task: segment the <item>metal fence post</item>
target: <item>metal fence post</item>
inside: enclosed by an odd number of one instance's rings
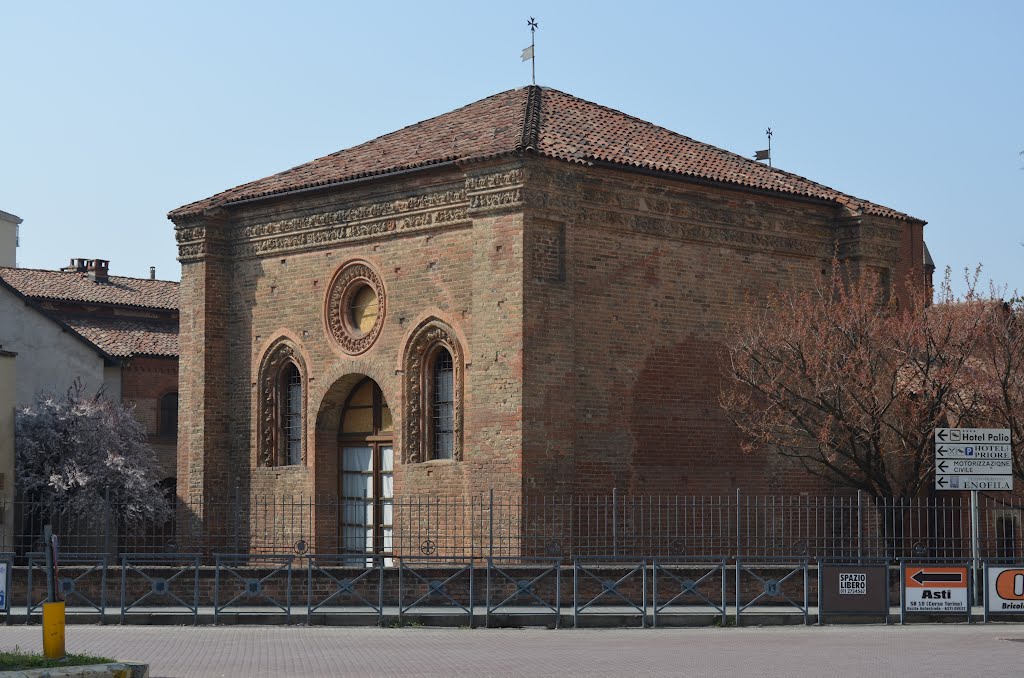
[[[741,492],[739,488],[737,488],[736,493],[736,541],[735,556],[738,560],[741,550],[741,529],[740,525],[741,517],[741,510],[740,506],[741,500]]]
[[[240,551],[239,539],[240,521],[240,511],[239,488],[236,483],[234,490],[234,553],[239,553]]]
[[[974,595],[971,600],[972,604],[978,604],[980,600],[979,592],[982,587],[978,579],[978,575],[982,573],[979,566],[980,542],[980,527],[979,512],[980,514],[978,491],[973,489],[970,494],[970,519],[971,541],[971,550],[973,589]]]
[[[858,534],[857,538],[858,550],[858,558],[863,559],[863,534],[864,532],[863,517],[862,490],[858,490],[857,495],[857,512]]]
[[[104,546],[103,553],[109,555],[110,551],[110,539],[111,517],[110,488],[108,487],[105,491],[105,505]]]
[[[738,628],[740,624],[741,590],[741,563],[740,559],[741,555],[741,510],[740,506],[741,496],[741,491],[738,487],[736,490],[736,522],[735,565],[735,583],[736,625]],[[725,575],[723,570],[723,579],[724,581]]]
[[[613,488],[612,499],[612,526],[613,548],[613,555],[618,556],[618,527],[617,523],[618,511],[618,492],[617,488]]]
[[[494,491],[492,486],[489,491],[489,557],[493,559],[494,553],[493,554],[494,539]]]

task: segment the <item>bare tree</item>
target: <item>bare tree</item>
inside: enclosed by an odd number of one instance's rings
[[[971,377],[972,385],[979,390],[983,398],[984,416],[994,427],[1010,429],[1012,449],[1014,453],[1013,467],[1014,473],[1018,478],[1024,479],[1024,301],[1016,293],[1007,302],[993,302],[987,306],[986,331],[975,352],[974,373]],[[1005,295],[994,289],[991,295],[995,300]]]
[[[771,296],[763,306],[747,313],[736,325],[735,337],[729,349],[728,377],[720,398],[723,406],[747,437],[747,448],[766,446],[791,459],[810,472],[836,484],[865,491],[875,497],[914,497],[929,480],[934,463],[933,428],[948,425],[975,425],[984,410],[981,393],[966,386],[972,359],[986,328],[988,303],[976,295],[973,282],[959,299],[953,294],[948,270],[938,294],[938,304],[930,306],[923,290],[913,286],[899,304],[876,278],[865,276],[848,281],[841,264],[833,261],[832,274],[822,277],[811,291],[789,291]]]

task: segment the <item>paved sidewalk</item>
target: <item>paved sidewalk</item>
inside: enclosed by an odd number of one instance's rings
[[[122,627],[78,626],[68,627],[67,650],[149,662],[152,677],[263,676],[554,676],[565,677],[621,676],[756,677],[826,676],[832,678],[871,676],[931,677],[975,675],[996,678],[1024,675],[1024,625],[921,625],[904,627],[867,626],[600,630],[398,629],[308,627]],[[38,649],[42,643],[40,627],[0,626],[0,648]]]

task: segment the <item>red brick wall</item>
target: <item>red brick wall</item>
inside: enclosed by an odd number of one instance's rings
[[[747,455],[739,451],[739,435],[718,404],[725,347],[737,310],[773,291],[812,284],[833,257],[838,237],[835,207],[596,170],[566,170],[537,163],[528,182],[536,192],[526,218],[525,284],[524,483],[527,490],[545,493],[622,491],[640,494],[697,494],[795,492],[825,489],[818,481],[771,453]],[[844,256],[855,265],[889,270],[895,278],[909,269],[904,259],[921,254],[920,227],[874,220],[870,235],[859,225],[841,232],[852,244]],[[552,243],[564,227],[564,274],[556,276]],[[890,234],[898,228],[905,234],[897,243]]]
[[[130,360],[122,370],[122,401],[133,406],[135,416],[143,426],[148,436],[148,442],[155,452],[166,478],[176,477],[177,450],[176,436],[159,436],[160,400],[164,395],[178,391],[178,358],[156,357],[137,357]]]
[[[228,305],[232,291],[230,270],[223,256],[219,222],[209,221],[201,225],[190,224],[190,228],[205,228],[204,260],[182,260],[181,309],[179,331],[179,379],[178,472],[177,492],[180,496],[213,501],[221,500],[231,492],[240,468],[228,442],[229,422],[238,416],[232,412],[233,399],[228,388],[231,371],[231,357],[228,320]]]
[[[836,252],[857,266],[887,271],[898,281],[906,258],[920,255],[920,227],[883,219],[862,220],[829,203],[788,199],[530,158],[521,165],[474,166],[248,204],[232,210],[222,223],[177,225],[184,267],[182,277],[179,493],[227,496],[314,494],[321,500],[337,497],[338,420],[343,400],[364,374],[378,382],[395,418],[396,494],[483,495],[493,488],[501,501],[529,493],[625,492],[691,494],[797,492],[821,487],[771,454],[741,455],[737,434],[717,405],[724,345],[737,310],[768,292],[812,283]],[[464,460],[401,464],[406,396],[405,353],[413,330],[432,317],[450,325],[464,352]],[[257,465],[260,362],[271,344],[284,336],[307,366],[306,465],[264,468]],[[384,282],[387,314],[375,345],[356,357],[342,352],[325,329],[324,308],[328,285],[341,266],[356,259],[368,262]]]
[[[225,468],[223,491],[230,492],[237,483],[243,494],[315,494],[324,499],[337,497],[338,415],[346,396],[364,374],[378,382],[395,418],[396,494],[431,492],[451,495],[487,493],[493,486],[502,495],[517,495],[520,487],[521,411],[521,310],[522,226],[519,212],[500,208],[480,210],[447,226],[381,238],[357,239],[300,251],[223,261],[223,276],[213,276],[210,262],[184,264],[182,333],[193,333],[182,342],[182,429],[188,436],[182,458],[191,459],[180,471],[194,483],[202,461],[207,486],[213,469]],[[432,316],[452,327],[465,354],[464,453],[463,461],[434,461],[411,465],[400,464],[403,409],[402,360],[412,329]],[[256,455],[259,363],[272,341],[286,336],[301,354],[307,369],[307,464],[300,467],[259,468]],[[350,356],[340,350],[324,328],[324,308],[327,289],[336,270],[353,259],[365,260],[377,271],[386,288],[387,310],[382,331],[373,346],[362,355]],[[263,204],[234,218],[229,229],[337,209],[378,213],[415,196],[462,190],[466,175],[440,176],[307,199],[297,203]],[[214,315],[221,319],[222,343],[215,348],[201,338]],[[225,384],[223,405],[208,402],[218,384]],[[209,283],[224,281],[215,299],[210,293]]]

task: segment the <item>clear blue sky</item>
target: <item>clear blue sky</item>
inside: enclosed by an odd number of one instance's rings
[[[774,165],[927,220],[926,238],[939,267],[985,265],[985,277],[1024,290],[1024,156],[1024,1],[992,2],[592,2],[566,3],[410,2],[247,2],[7,2],[0,5],[3,55],[0,64],[0,209],[24,217],[19,264],[53,269],[75,256],[110,258],[114,274],[145,276],[151,264],[165,280],[179,278],[173,234],[165,212],[179,205],[355,144],[500,91],[530,83],[529,65],[518,56],[529,41],[526,17],[537,15],[537,81],[747,156],[765,145],[764,129],[773,127]]]

